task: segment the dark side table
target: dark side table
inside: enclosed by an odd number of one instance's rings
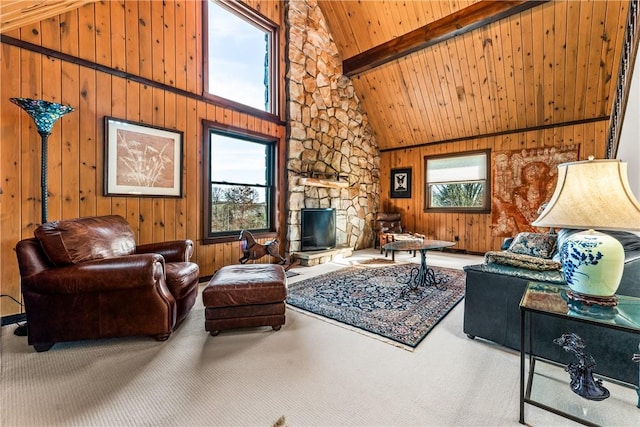
[[[594,426],[606,424],[636,424],[640,417],[640,389],[633,385],[606,378],[603,385],[610,391],[610,396],[606,399],[599,401],[590,400],[573,393],[569,385],[570,378],[563,365],[534,356],[534,345],[535,317],[530,314],[535,313],[589,324],[603,328],[621,330],[636,334],[640,344],[640,298],[618,295],[619,303],[614,307],[575,305],[567,298],[565,286],[534,282],[529,282],[520,303],[521,325],[520,368],[520,410],[519,423],[525,424],[525,404],[533,405],[585,425]],[[527,352],[529,371],[525,377],[526,356]],[[629,363],[633,363],[631,354]],[[588,353],[588,342],[585,352]],[[635,393],[628,388],[635,389]]]

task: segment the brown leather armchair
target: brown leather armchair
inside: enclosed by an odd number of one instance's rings
[[[410,232],[403,228],[401,221],[401,213],[379,213],[376,215],[375,226],[376,235],[374,242],[374,250],[379,243],[380,247],[380,253],[383,254],[383,246],[387,243],[397,240],[416,239],[425,239],[425,235],[417,233]],[[392,251],[392,260],[395,260],[395,253]],[[416,252],[414,249],[413,254],[414,257]],[[385,252],[385,258],[387,255],[386,250]]]
[[[189,261],[193,251],[193,241],[181,240],[136,246],[134,232],[122,216],[110,215],[49,222],[35,229],[35,237],[22,240],[16,246],[28,327],[28,343],[38,351],[47,351],[57,342],[126,336],[149,335],[160,341],[166,340],[193,307],[198,292],[199,266]]]
[[[383,252],[382,246],[392,241],[392,235],[395,234],[403,233],[403,228],[401,222],[401,213],[377,213],[375,221],[375,230],[376,232],[374,244],[374,250],[379,243],[380,247],[380,253]]]

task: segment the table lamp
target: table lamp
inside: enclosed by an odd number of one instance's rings
[[[617,239],[593,229],[611,230],[640,231],[640,204],[631,192],[627,176],[627,164],[615,159],[594,160],[591,156],[590,160],[559,164],[557,185],[549,203],[532,225],[542,227],[569,228],[586,230],[571,235],[559,249],[564,276],[569,288],[568,297],[592,304],[614,306],[618,303],[615,295],[622,277],[625,257],[623,247]]]

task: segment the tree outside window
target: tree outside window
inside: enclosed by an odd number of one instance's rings
[[[207,138],[205,149],[209,161],[207,183],[208,192],[205,196],[208,213],[205,228],[205,236],[210,237],[236,235],[242,230],[250,230],[256,232],[272,230],[272,212],[274,189],[273,165],[275,141],[267,137],[249,136],[210,125],[207,129]]]

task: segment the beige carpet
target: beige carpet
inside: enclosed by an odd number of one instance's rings
[[[26,344],[26,338],[12,335],[14,326],[3,327],[0,341],[1,385],[0,426],[11,426],[319,426],[518,425],[519,358],[516,353],[500,349],[480,340],[469,340],[462,332],[463,304],[459,304],[425,339],[413,353],[293,310],[287,310],[287,324],[278,332],[265,328],[226,332],[211,338],[204,330],[203,307],[199,300],[184,324],[165,343],[146,338],[118,339],[58,344],[47,353],[37,353]],[[570,425],[569,421],[527,406],[527,422],[532,425]],[[477,262],[477,258],[439,255],[432,261],[445,267]],[[296,270],[302,273],[290,280],[297,280],[345,266],[337,264]],[[374,250],[353,257],[374,255]],[[629,419],[630,426],[638,419]]]

